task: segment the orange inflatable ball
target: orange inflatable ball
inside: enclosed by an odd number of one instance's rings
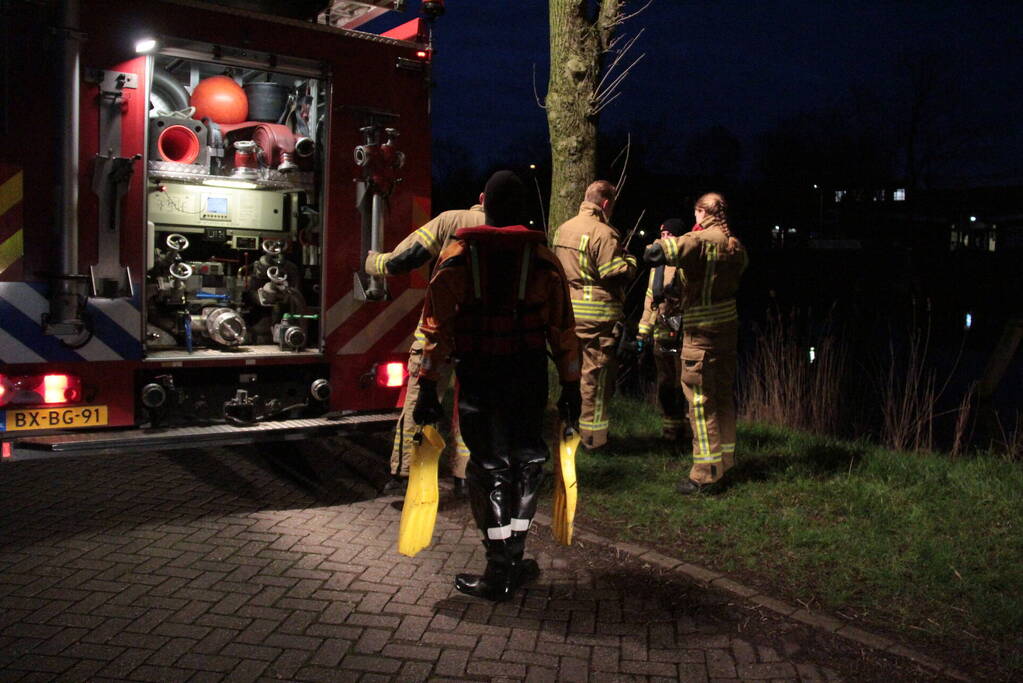
[[[195,107],[194,118],[198,120],[207,117],[218,124],[232,124],[246,121],[248,114],[248,101],[245,92],[232,78],[222,75],[218,75],[201,80],[196,86],[190,98],[190,105]]]

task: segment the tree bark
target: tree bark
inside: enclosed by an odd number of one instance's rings
[[[545,105],[547,114],[552,156],[552,185],[548,230],[552,232],[562,223],[576,214],[587,185],[597,178],[597,113],[594,109],[594,98],[600,77],[602,56],[608,48],[624,0],[602,0],[594,20],[586,16],[587,0],[549,0],[550,44],[551,71]]]

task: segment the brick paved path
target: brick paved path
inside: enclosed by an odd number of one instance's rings
[[[96,456],[11,464],[0,468],[0,680],[128,680],[155,681],[512,679],[582,681],[652,679],[838,679],[849,654],[799,625],[790,624],[689,584],[673,583],[653,571],[616,564],[610,550],[589,547],[563,551],[538,535],[532,546],[545,573],[518,601],[496,606],[461,596],[451,588],[454,572],[482,567],[483,555],[477,532],[462,525],[465,507],[440,515],[437,543],[412,560],[394,551],[399,515],[394,498],[378,498],[373,483],[384,461],[368,462],[365,453],[332,441],[290,446],[286,458],[259,456],[241,449]],[[914,671],[885,659],[858,671],[867,677],[913,677]]]

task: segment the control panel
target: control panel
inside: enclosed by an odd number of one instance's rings
[[[284,230],[284,194],[275,191],[211,187],[165,181],[149,187],[148,211],[149,220],[159,225],[202,227],[210,226],[276,232]]]

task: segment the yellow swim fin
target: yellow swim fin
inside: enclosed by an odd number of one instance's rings
[[[399,530],[398,547],[399,553],[412,557],[431,543],[437,514],[439,493],[438,488],[438,468],[439,458],[445,446],[444,440],[433,426],[427,424],[416,436],[416,445],[411,455],[408,482]]]
[[[575,457],[581,438],[580,434],[570,426],[559,425],[559,446],[554,464],[555,476],[554,496],[552,510],[552,531],[555,539],[565,545],[571,545],[574,517],[577,503],[578,491],[575,463]]]

